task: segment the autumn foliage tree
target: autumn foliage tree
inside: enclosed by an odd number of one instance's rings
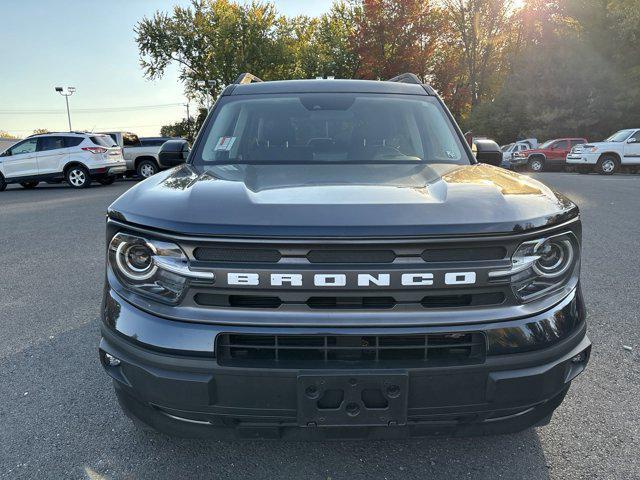
[[[251,72],[266,80],[322,77],[384,79],[406,72],[416,73],[438,91],[463,127],[504,142],[534,135],[542,139],[566,134],[598,139],[618,128],[640,126],[640,0],[526,0],[517,6],[509,0],[337,0],[328,12],[318,17],[304,16],[288,17],[279,13],[272,2],[238,2],[230,0],[192,0],[188,6],[157,13],[136,23],[135,31],[144,75],[151,80],[163,76],[169,64],[176,64],[187,95],[195,100],[218,94],[242,72]],[[213,80],[212,92],[204,92],[197,80]],[[179,122],[166,131],[176,131],[190,126]]]
[[[442,13],[427,0],[364,0],[359,4],[360,10],[356,18],[356,26],[355,35],[352,40],[360,62],[358,76],[365,78],[377,78],[386,79],[404,72],[413,72],[426,79],[432,71],[434,52],[438,45],[438,38],[442,25]]]

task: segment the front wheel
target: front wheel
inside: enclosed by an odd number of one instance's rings
[[[113,184],[115,181],[115,176],[110,176],[112,177],[101,178],[103,179],[98,180],[99,183],[106,186],[109,185]]]
[[[539,172],[543,171],[544,167],[544,161],[539,157],[532,157],[528,162],[528,166],[530,171],[535,172]]]
[[[604,175],[611,175],[617,171],[618,167],[618,160],[612,156],[609,155],[601,157],[597,164],[597,170],[599,174]]]
[[[157,165],[154,161],[150,160],[142,160],[137,167],[137,172],[138,176],[145,179],[150,177],[158,173],[159,169]]]
[[[26,189],[32,189],[36,187],[39,183],[39,181],[26,181],[20,183],[21,186]]]
[[[66,174],[66,179],[68,184],[73,188],[77,188],[77,189],[89,187],[91,182],[88,170],[81,166],[74,166],[69,169]]]

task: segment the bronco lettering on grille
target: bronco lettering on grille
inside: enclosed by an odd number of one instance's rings
[[[312,278],[313,287],[364,287],[377,286],[386,287],[391,285],[392,275],[397,275],[401,286],[430,286],[434,284],[434,274],[427,272],[422,273],[400,273],[396,274],[382,273],[371,274],[367,273],[360,273],[355,276],[355,280],[349,284],[347,275],[342,273],[314,274]],[[227,277],[227,285],[242,286],[259,286],[263,283],[277,287],[300,287],[312,285],[304,285],[305,280],[302,274],[294,273],[272,273],[268,275],[268,281],[261,282],[261,278],[258,273],[236,272],[228,272]],[[443,274],[442,280],[445,285],[472,285],[476,283],[476,272],[447,272]],[[312,282],[307,279],[308,284]]]

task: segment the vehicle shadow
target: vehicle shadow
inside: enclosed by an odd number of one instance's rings
[[[6,189],[3,194],[10,192],[14,193],[21,192],[27,193],[31,192],[44,191],[42,190],[51,191],[64,190],[73,192],[82,191],[85,189],[75,189],[69,186],[66,182],[56,183],[46,183],[42,182],[36,188],[26,189],[19,184],[12,183],[7,185]],[[88,189],[101,188],[99,189],[120,185],[127,185],[131,186],[136,183],[142,180],[136,177],[131,178],[123,178],[116,180],[112,185],[103,185],[98,182],[93,181]]]
[[[313,443],[266,441],[222,442],[178,439],[138,431],[119,410],[109,379],[103,372],[97,358],[98,333],[97,320],[44,339],[31,348],[0,357],[0,421],[2,428],[0,439],[0,477],[7,478],[173,479],[178,478],[307,478],[311,479],[432,478],[473,478],[544,479],[549,477],[546,459],[535,429],[511,435],[457,439],[447,438],[429,438],[399,441],[340,441]]]

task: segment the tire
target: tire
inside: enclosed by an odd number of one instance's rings
[[[148,178],[158,173],[159,169],[157,164],[152,160],[143,160],[139,162],[136,168],[136,172],[138,176],[144,179]]]
[[[39,183],[39,181],[27,181],[25,182],[21,182],[20,184],[23,188],[28,189],[32,189],[36,187]]]
[[[533,172],[540,172],[544,170],[544,159],[538,156],[529,159],[527,165],[528,165],[528,169]]]
[[[0,173],[0,192],[4,191],[6,189],[7,185],[7,184],[3,176]]]
[[[109,177],[103,178],[97,181],[101,184],[106,186],[114,183],[116,178],[115,176],[111,176]]]
[[[617,158],[611,155],[605,155],[598,160],[596,168],[597,172],[602,175],[611,175],[616,172],[619,168],[619,162]]]
[[[84,188],[88,188],[91,183],[91,179],[88,171],[84,166],[77,165],[70,168],[66,171],[65,178],[68,184],[73,188],[79,189]]]

